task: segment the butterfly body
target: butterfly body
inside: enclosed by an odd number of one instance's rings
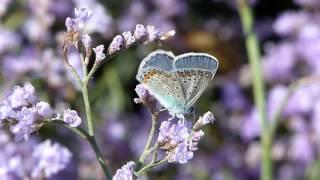
[[[208,82],[213,78],[218,66],[218,61],[214,57],[207,54],[199,53],[188,53],[181,55],[175,57],[171,52],[161,50],[157,50],[146,57],[140,64],[136,77],[139,82],[145,85],[145,86],[154,97],[159,101],[161,105],[168,109],[172,114],[184,114],[188,113],[207,86]]]

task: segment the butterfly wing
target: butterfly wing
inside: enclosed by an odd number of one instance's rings
[[[199,98],[206,88],[208,84],[208,82],[212,79],[215,74],[218,67],[218,61],[212,56],[206,54],[198,53],[188,53],[177,57],[175,61],[175,70],[179,80],[181,81],[182,86],[186,99],[185,110],[189,109]]]
[[[168,109],[170,111],[176,113],[181,113],[181,111],[183,111],[185,103],[185,97],[184,97],[182,88],[180,83],[177,79],[177,77],[175,73],[170,73],[162,70],[154,69],[150,69],[144,73],[142,80],[142,84],[144,84],[152,95],[159,101],[161,105]]]
[[[143,74],[150,69],[154,69],[163,70],[169,72],[173,70],[174,56],[171,52],[160,50],[156,50],[148,55],[146,58],[144,58],[140,64],[136,78],[139,82],[142,82],[143,77]]]
[[[188,53],[184,54],[177,56],[175,62],[174,61],[174,66],[175,70],[188,70],[193,69],[197,70],[210,71],[212,75],[211,77],[212,79],[217,70],[218,66],[218,60],[214,57],[210,55],[202,53]]]

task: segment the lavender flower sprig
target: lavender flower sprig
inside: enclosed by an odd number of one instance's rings
[[[15,86],[9,94],[6,99],[0,102],[0,126],[6,123],[10,126],[10,130],[15,136],[15,141],[25,140],[25,141],[29,140],[30,134],[40,129],[44,123],[46,123],[54,121],[53,115],[58,113],[54,111],[48,103],[44,101],[38,101],[38,97],[36,93],[34,88],[31,83],[27,82],[22,86]],[[80,126],[82,120],[78,115],[76,111],[69,109],[63,113],[62,117],[64,122],[67,126],[76,127]]]
[[[86,131],[78,131],[75,129],[76,132],[81,134],[88,140],[95,152],[97,158],[104,172],[107,179],[111,179],[111,175],[103,158],[95,139],[94,125],[92,117],[91,106],[89,101],[88,84],[90,79],[103,62],[105,62],[117,53],[122,50],[130,47],[137,43],[145,44],[154,41],[162,41],[170,38],[176,33],[172,31],[164,33],[160,31],[153,26],[147,26],[146,28],[142,25],[138,24],[134,32],[133,33],[128,31],[116,36],[108,47],[107,53],[104,53],[104,45],[99,45],[92,49],[92,41],[91,37],[83,32],[84,27],[86,23],[90,18],[93,12],[85,8],[80,9],[75,9],[75,18],[67,17],[66,22],[67,32],[64,41],[63,47],[65,63],[71,70],[81,87],[85,107],[88,130],[88,134]],[[69,62],[67,54],[71,43],[78,51],[80,55],[82,66],[83,76],[80,76],[74,67]],[[92,68],[88,71],[88,66],[92,50],[95,54],[95,59]],[[70,118],[71,122],[77,121],[76,119]],[[85,51],[83,52],[81,47],[84,47]],[[147,143],[150,144],[151,141]]]

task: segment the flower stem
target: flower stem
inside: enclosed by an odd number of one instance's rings
[[[88,81],[86,77],[83,82],[82,88],[82,92],[85,108],[87,120],[88,131],[90,136],[94,136],[94,130],[92,118],[91,108],[88,94],[88,89],[87,87]]]
[[[139,159],[139,162],[142,164],[149,153],[148,152],[150,151],[148,151],[152,141],[155,131],[156,126],[158,119],[159,112],[155,112],[153,113],[152,114],[152,125],[150,131],[149,136],[148,138],[143,152]]]
[[[112,180],[112,176],[109,170],[108,169],[104,159],[100,150],[98,146],[94,136],[90,136],[89,135],[88,140],[92,147],[95,153],[101,167],[102,168],[105,175],[108,180]]]
[[[137,176],[140,176],[141,175],[152,168],[161,164],[167,162],[167,158],[165,158],[157,162],[152,162],[142,168],[137,172],[133,173]]]
[[[243,29],[245,36],[245,40],[247,52],[252,74],[254,99],[257,108],[259,113],[260,123],[262,129],[261,133],[262,145],[262,159],[261,180],[272,180],[272,167],[271,156],[272,140],[270,135],[270,131],[269,124],[267,120],[265,102],[265,98],[264,81],[262,75],[261,59],[260,54],[259,45],[256,34],[253,30],[253,14],[248,4],[247,0],[237,0],[238,4],[238,9],[240,16]]]
[[[95,138],[94,127],[93,123],[91,107],[88,92],[88,82],[90,77],[88,76],[88,72],[87,68],[86,63],[82,55],[82,65],[84,76],[85,76],[82,82],[82,92],[85,108],[87,121],[88,131],[89,136],[87,138],[95,153],[98,161],[105,175],[108,180],[111,180],[112,178],[110,171],[109,171],[101,152]]]

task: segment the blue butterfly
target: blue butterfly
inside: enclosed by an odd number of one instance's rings
[[[156,50],[143,59],[139,67],[136,79],[145,86],[148,90],[160,103],[164,107],[173,115],[181,115],[191,113],[194,104],[205,90],[209,82],[214,76],[218,67],[218,60],[214,57],[210,55],[202,53],[188,53],[176,56],[171,52],[160,50]]]

